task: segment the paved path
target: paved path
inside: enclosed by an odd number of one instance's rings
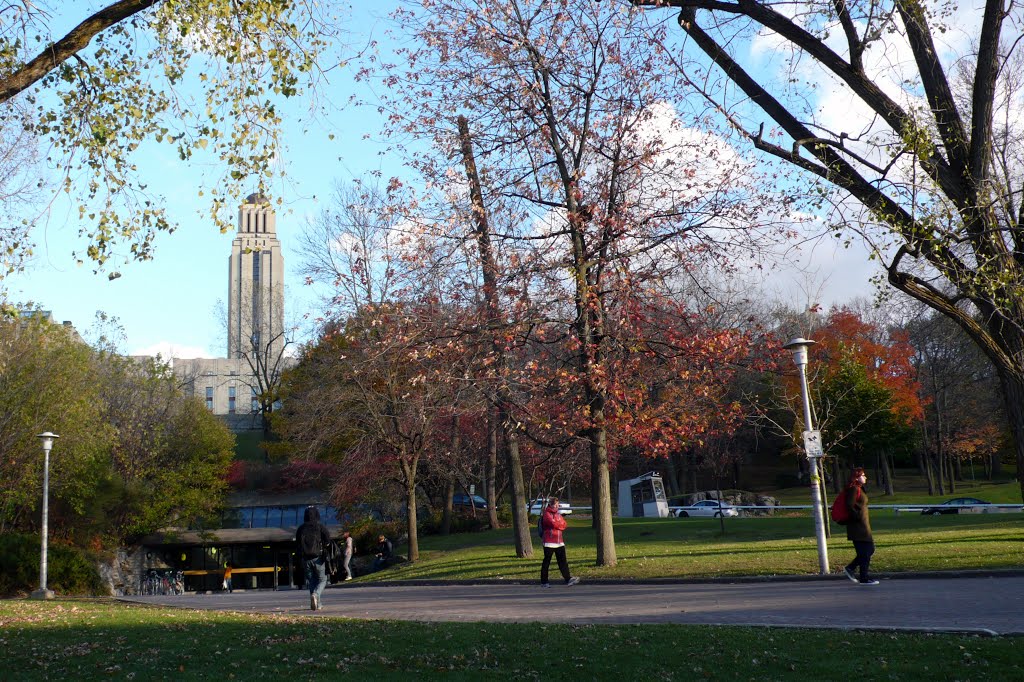
[[[329,588],[324,594],[322,611],[310,612],[307,591],[257,591],[177,596],[125,597],[126,601],[201,609],[296,615],[423,621],[557,622],[582,624],[671,623],[972,632],[1024,635],[1024,575],[990,577],[903,577],[883,580],[879,586],[861,586],[836,578],[793,580],[644,584],[633,583],[617,584],[582,583],[569,589],[559,584],[545,590],[536,585],[495,583],[464,585],[360,584]]]

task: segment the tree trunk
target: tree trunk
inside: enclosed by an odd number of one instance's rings
[[[617,562],[612,516],[610,482],[607,451],[607,429],[605,425],[606,396],[597,376],[602,354],[601,343],[603,324],[603,313],[600,300],[595,299],[587,307],[578,307],[577,338],[581,341],[579,363],[585,386],[585,404],[588,409],[587,416],[591,426],[584,431],[589,441],[591,458],[593,525],[596,536],[596,566],[615,566]],[[589,296],[581,296],[581,300],[589,300]],[[578,275],[585,282],[585,275]]]
[[[880,459],[883,473],[885,496],[891,496],[894,494],[894,486],[892,478],[892,469],[887,451],[880,451]]]
[[[935,481],[933,468],[931,464],[932,452],[933,445],[928,426],[927,417],[921,421],[922,442],[922,446],[916,457],[920,473],[927,481],[929,495],[935,495]]]
[[[524,481],[515,425],[510,416],[508,407],[511,402],[504,374],[507,365],[504,342],[499,338],[498,327],[503,324],[497,293],[497,267],[491,245],[487,210],[484,204],[482,190],[477,171],[467,118],[460,115],[458,121],[461,148],[474,211],[476,236],[484,285],[485,318],[487,323],[496,374],[495,379],[497,386],[489,397],[497,409],[497,425],[503,433],[506,446],[506,464],[512,488],[512,511],[514,540],[518,558],[529,558],[533,555],[532,535],[527,513]]]
[[[1024,500],[1024,379],[1017,376],[1009,377],[1000,371],[1000,376],[1007,415],[1013,434],[1016,453],[1016,461],[1017,479],[1021,492],[1022,500]]]
[[[718,504],[719,513],[718,514],[720,525],[720,531],[721,535],[725,535],[726,530],[725,529],[724,515],[722,512],[722,494],[719,475],[716,470],[715,477],[715,486]]]
[[[664,479],[666,483],[668,497],[673,497],[680,494],[678,475],[674,459],[674,452],[665,458],[665,475]]]
[[[503,430],[506,437],[506,465],[512,489],[512,513],[516,555],[521,558],[529,558],[533,556],[533,547],[531,529],[526,502],[525,486],[518,442],[518,432],[516,427],[499,407],[499,414],[502,423],[506,425]]]
[[[591,448],[593,497],[594,501],[593,516],[596,521],[595,527],[597,556],[596,566],[616,566],[617,560],[613,527],[609,472],[607,454],[606,430],[603,426],[591,429]],[[603,422],[603,399],[601,408],[591,414],[599,424]]]
[[[417,505],[416,486],[414,480],[407,479],[406,484],[406,499],[408,546],[408,560],[411,562],[418,560],[418,538]]]
[[[497,514],[496,474],[498,454],[498,432],[499,428],[497,410],[492,405],[488,410],[488,445],[487,458],[485,464],[485,496],[488,507],[489,524],[493,530],[500,527]]]
[[[915,456],[918,462],[918,466],[920,473],[926,480],[928,488],[928,494],[931,496],[936,494],[935,487],[934,473],[931,464],[931,460],[930,447],[928,441],[926,428],[923,424],[922,429],[923,434],[922,441],[922,448],[917,452]]]
[[[688,449],[684,455],[685,472],[686,480],[686,485],[688,492],[693,493],[698,492],[697,466],[695,460],[696,454],[694,450]]]
[[[453,514],[453,501],[456,485],[454,477],[449,477],[446,489],[443,513],[440,531],[440,535],[445,536],[450,534],[451,525]]]
[[[845,486],[846,481],[845,470],[840,457],[835,457],[832,462],[833,472],[832,480],[833,486],[832,492],[837,496]]]
[[[944,456],[945,461],[946,477],[948,484],[948,488],[949,494],[956,494],[956,487],[953,463],[953,457],[947,452]]]
[[[932,466],[935,474],[939,495],[946,495],[945,480],[945,472],[943,464],[943,456],[941,448],[941,444],[937,444],[937,449],[931,456]]]

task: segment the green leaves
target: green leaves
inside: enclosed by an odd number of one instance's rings
[[[0,111],[11,108],[26,78],[41,105],[31,131],[54,150],[51,158],[62,175],[61,188],[75,196],[83,214],[98,216],[84,224],[80,232],[89,241],[83,256],[101,266],[124,244],[133,259],[150,259],[155,234],[172,228],[160,206],[148,213],[143,208],[147,194],[131,157],[148,141],[178,143],[178,160],[190,160],[194,149],[212,153],[225,175],[210,181],[226,199],[240,200],[255,185],[260,192],[278,172],[272,164],[279,146],[281,120],[274,101],[277,97],[296,97],[312,86],[312,74],[332,26],[314,3],[256,0],[240,3],[229,0],[157,0],[151,8],[140,2],[133,8],[112,3],[91,18],[62,15],[58,23],[75,26],[61,50],[49,45],[47,66],[40,73],[18,40],[25,33],[51,34],[51,16],[42,12],[21,14],[12,24],[0,28],[0,89],[7,95],[0,100]],[[234,216],[224,211],[236,201],[212,201],[210,214],[220,229],[229,226]],[[73,14],[77,8],[67,4],[64,15]]]
[[[98,538],[115,542],[154,530],[168,522],[208,513],[219,503],[233,448],[233,435],[196,400],[183,395],[164,366],[90,348],[63,327],[38,318],[0,321],[0,448],[5,454],[0,470],[0,529],[30,528],[41,498],[42,456],[35,434],[51,429],[62,436],[51,452],[51,511],[55,532],[82,543]]]

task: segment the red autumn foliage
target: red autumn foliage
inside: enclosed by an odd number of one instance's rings
[[[229,487],[235,490],[240,490],[246,488],[247,476],[247,468],[245,462],[240,460],[235,460],[231,462],[225,477],[225,480]]]
[[[843,307],[832,309],[827,316],[826,325],[815,333],[815,359],[827,370],[830,362],[835,361],[844,353],[849,354],[867,369],[869,377],[885,386],[893,396],[892,412],[908,422],[923,419],[923,406],[920,396],[920,389],[912,362],[914,351],[906,332],[899,330],[884,331],[865,321],[855,312]]]

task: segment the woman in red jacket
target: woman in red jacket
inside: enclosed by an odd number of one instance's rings
[[[550,562],[553,554],[557,559],[558,567],[567,587],[579,583],[579,578],[570,575],[563,538],[563,532],[567,525],[560,512],[559,499],[555,497],[550,499],[542,515],[544,555],[541,570],[541,587],[550,588],[548,578]]]

